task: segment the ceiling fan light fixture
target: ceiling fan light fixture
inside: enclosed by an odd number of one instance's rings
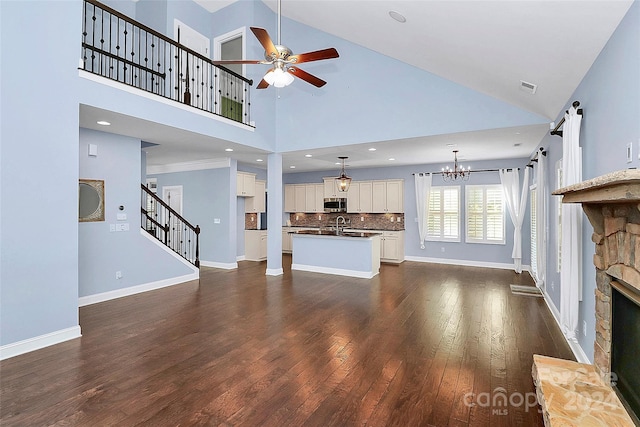
[[[284,87],[289,85],[293,82],[294,78],[290,73],[286,72],[281,68],[276,68],[269,71],[264,77],[264,79],[268,84],[279,88]]]

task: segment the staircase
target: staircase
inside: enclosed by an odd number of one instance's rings
[[[142,183],[141,186],[141,227],[151,235],[170,249],[198,268],[200,267],[199,252],[199,241],[200,227],[191,224]]]

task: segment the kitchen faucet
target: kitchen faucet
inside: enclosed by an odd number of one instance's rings
[[[346,221],[344,217],[342,216],[338,216],[336,219],[336,234],[340,234],[340,231],[339,222],[341,218],[343,226],[343,229],[346,224]]]

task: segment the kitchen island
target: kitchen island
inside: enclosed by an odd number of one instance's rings
[[[371,278],[379,273],[380,263],[380,249],[381,233],[369,232],[340,232],[321,230],[306,230],[292,233],[292,270],[296,270],[316,272],[362,278]]]

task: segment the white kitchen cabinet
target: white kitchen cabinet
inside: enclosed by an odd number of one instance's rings
[[[400,263],[404,261],[404,231],[384,231],[381,237],[381,261],[392,263]]]
[[[286,253],[291,253],[292,249],[292,241],[290,233],[291,229],[290,227],[283,227],[282,230],[282,251]]]
[[[324,213],[324,185],[322,184],[313,184],[315,187],[315,197],[316,195],[315,204],[315,212],[320,213]]]
[[[352,182],[348,192],[347,203],[347,209],[349,213],[368,213],[372,212],[372,181],[360,181],[356,182]]]
[[[336,183],[335,178],[323,178],[324,182],[324,198],[348,198],[348,192],[339,192]],[[353,185],[353,180],[352,183]]]
[[[267,259],[267,230],[245,230],[245,259],[252,261],[261,261]]]
[[[294,187],[295,213],[296,212],[302,213],[306,211],[306,184],[295,184]]]
[[[266,181],[256,180],[255,183],[255,197],[247,197],[245,200],[245,213],[259,213],[266,212]]]
[[[286,184],[284,187],[284,211],[288,213],[295,212],[295,186],[292,184]]]
[[[377,213],[403,213],[404,211],[403,188],[404,190],[403,180],[390,180],[386,181],[373,181],[372,186],[372,212]]]
[[[243,172],[237,172],[237,196],[246,197],[251,197],[255,196],[255,191],[256,175],[254,174]]]

